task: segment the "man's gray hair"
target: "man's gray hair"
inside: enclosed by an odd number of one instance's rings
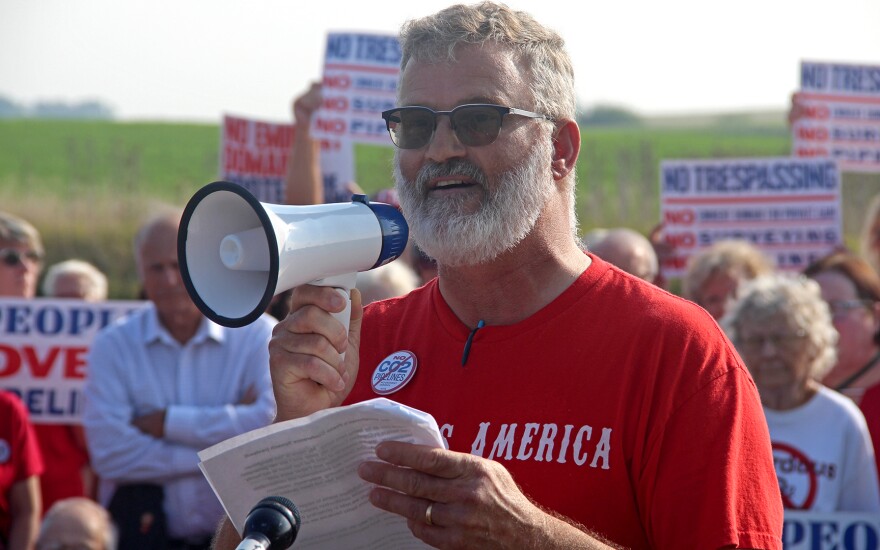
[[[118,531],[106,509],[90,499],[83,497],[70,497],[55,502],[47,512],[41,523],[38,539],[36,545],[36,550],[56,548],[55,540],[50,540],[53,525],[57,520],[64,518],[82,523],[85,530],[91,532],[95,530],[103,536],[104,545],[102,550],[116,550],[118,542]]]
[[[563,39],[557,32],[542,25],[526,12],[513,10],[502,4],[487,1],[472,5],[457,4],[444,9],[432,15],[406,22],[401,28],[400,41],[402,50],[401,71],[412,60],[433,63],[456,60],[456,48],[461,45],[495,43],[512,51],[521,65],[532,76],[528,80],[534,105],[513,107],[532,110],[556,119],[575,119],[577,106],[573,67]],[[578,225],[576,206],[576,171],[574,168],[564,182],[569,203],[570,229],[572,238],[577,239]]]
[[[153,231],[158,227],[165,226],[171,226],[178,227],[183,213],[183,209],[178,207],[164,205],[156,208],[156,210],[138,230],[134,237],[133,248],[138,277],[142,282],[143,278],[143,268],[141,256],[141,250],[151,236]]]
[[[85,300],[100,301],[107,299],[108,289],[108,281],[106,275],[91,263],[78,259],[70,259],[52,265],[47,271],[43,283],[43,294],[48,297],[56,296],[56,285],[58,278],[67,275],[72,275],[84,279],[88,282]]]
[[[657,255],[651,242],[643,235],[629,228],[621,227],[596,231],[585,236],[584,241],[587,249],[606,261],[629,273],[649,282],[654,282],[659,270],[659,263]]]
[[[576,99],[573,67],[562,38],[554,31],[542,25],[526,12],[512,10],[504,5],[491,2],[483,2],[475,5],[453,5],[430,16],[406,22],[401,29],[400,40],[402,49],[401,70],[411,59],[432,63],[455,60],[456,47],[463,44],[480,44],[494,42],[511,50],[518,55],[523,67],[531,71],[530,88],[535,102],[533,106],[510,106],[528,109],[557,118],[575,119]]]

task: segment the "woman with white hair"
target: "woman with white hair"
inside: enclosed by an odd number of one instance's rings
[[[738,287],[742,282],[773,272],[774,268],[772,261],[757,247],[744,240],[732,239],[717,241],[698,252],[689,259],[687,269],[682,281],[682,296],[693,301],[708,311],[714,319],[719,320],[723,317],[730,301],[736,299]]]
[[[822,299],[817,283],[806,278],[781,275],[767,275],[755,278],[741,286],[739,297],[722,320],[722,324],[743,358],[757,385],[769,428],[781,494],[785,508],[823,512],[846,511],[880,511],[880,502],[873,448],[864,417],[852,401],[817,382],[836,361],[835,345],[839,336],[832,324],[828,306]]]

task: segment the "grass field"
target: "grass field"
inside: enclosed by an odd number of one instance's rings
[[[184,204],[198,188],[218,178],[219,129],[216,125],[27,120],[0,120],[0,208],[31,220],[44,235],[49,263],[76,256],[93,262],[110,276],[112,298],[131,298],[138,292],[130,245],[135,228],[156,203]],[[582,131],[582,147],[578,165],[578,209],[583,231],[597,227],[628,226],[646,232],[659,220],[658,167],[663,159],[787,156],[791,141],[781,116],[777,122],[745,123],[740,119],[723,119],[701,124],[679,125],[648,124],[642,127],[610,128],[585,127]],[[847,174],[844,178],[844,231],[848,242],[854,243],[867,198],[880,191],[880,175]],[[359,183],[368,193],[390,185],[391,148],[360,145],[356,151],[356,171]]]

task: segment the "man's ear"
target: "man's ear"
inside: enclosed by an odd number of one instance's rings
[[[554,179],[558,181],[565,178],[574,169],[579,152],[580,146],[580,134],[578,125],[574,120],[568,119],[563,119],[556,122],[556,128],[553,135],[553,156],[551,165]]]

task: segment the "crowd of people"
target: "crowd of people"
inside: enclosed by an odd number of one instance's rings
[[[593,229],[581,237],[575,213],[575,166],[580,147],[571,63],[561,37],[526,14],[488,2],[449,8],[403,25],[399,106],[383,113],[395,150],[395,186],[374,197],[404,211],[412,239],[402,260],[359,275],[348,335],[331,315],[343,308],[334,290],[307,285],[282,293],[253,324],[231,330],[205,319],[188,295],[178,266],[177,235],[182,210],[173,207],[145,218],[132,251],[146,305],[98,333],[89,350],[82,425],[34,424],[20,399],[0,390],[0,549],[232,549],[241,541],[198,468],[198,450],[261,426],[376,397],[372,370],[389,354],[406,349],[419,358],[419,375],[389,397],[432,414],[444,429],[446,450],[388,441],[377,446],[376,459],[357,466],[374,506],[406,519],[414,537],[440,548],[781,548],[783,510],[880,513],[880,366],[880,199],[868,210],[860,253],[838,249],[798,273],[780,273],[762,252],[746,241],[719,241],[691,257],[678,297],[667,291],[662,259],[671,252],[656,230],[646,237],[629,228]],[[43,269],[45,250],[36,227],[12,214],[0,211],[0,297],[27,298],[44,297],[107,300],[108,280],[95,266],[74,258]],[[292,103],[297,132],[289,157],[285,196],[290,204],[314,204],[324,200],[317,142],[309,136],[310,119],[322,100],[318,83]]]

